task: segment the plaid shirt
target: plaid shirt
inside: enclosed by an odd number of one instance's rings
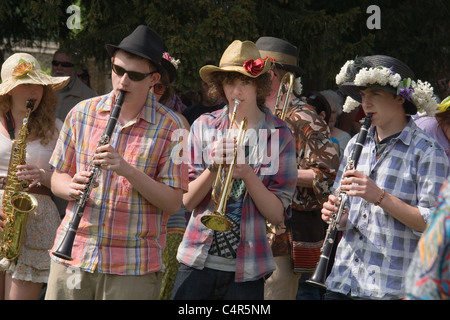
[[[295,141],[290,131],[283,122],[273,115],[269,110],[265,107],[265,121],[262,128],[269,132],[267,142],[257,134],[260,139],[258,146],[268,148],[266,155],[277,155],[278,159],[268,162],[261,158],[259,162],[251,165],[265,186],[281,200],[285,208],[289,208],[296,185],[297,179],[295,148]],[[239,282],[255,280],[265,276],[275,270],[275,265],[271,249],[266,234],[266,220],[258,211],[253,201],[247,192],[244,196],[241,219],[241,240],[237,250],[235,281]],[[182,242],[179,247],[177,258],[181,263],[199,269],[203,269],[213,238],[213,230],[206,228],[201,222],[201,217],[214,211],[214,204],[209,193],[198,207],[193,211]],[[202,115],[192,124],[190,138],[191,161],[189,167],[189,180],[194,180],[207,168],[209,160],[209,151],[208,147],[215,131],[224,132],[229,127],[228,112],[228,106],[215,112]],[[267,168],[276,166],[277,171],[273,172]]]
[[[336,257],[331,273],[326,281],[328,290],[365,298],[378,299],[400,299],[404,297],[405,275],[419,240],[421,234],[406,226],[379,207],[359,197],[350,197],[349,201],[350,209],[347,223],[336,253]],[[382,156],[376,161],[375,142],[376,137],[374,126],[369,131],[356,169],[366,174],[381,188],[406,203],[419,209],[423,219],[427,221],[437,199],[439,191],[448,174],[448,162],[446,154],[439,144],[415,125],[411,119],[399,136],[391,140]],[[356,136],[354,136],[345,150],[344,157],[334,187],[339,187],[343,168],[354,146]]]
[[[166,225],[168,216],[152,205],[139,194],[125,177],[117,175],[113,171],[103,170],[98,179],[100,185],[92,191],[79,226],[72,253],[73,261],[69,262],[51,255],[52,259],[91,272],[98,268],[98,272],[123,275],[139,275],[162,270],[161,254],[165,243]],[[188,181],[186,164],[174,164],[170,157],[176,141],[172,141],[172,133],[181,126],[179,119],[168,109],[157,103],[153,95],[149,93],[147,101],[140,115],[122,127],[118,122],[111,137],[110,143],[127,162],[156,180],[172,187],[187,190]],[[78,171],[86,169],[85,165],[92,157],[109,118],[113,102],[111,93],[83,101],[74,107],[67,116],[50,162],[56,168],[72,176]],[[69,201],[65,216],[58,230],[53,250],[58,247],[72,219],[76,205],[76,201]]]

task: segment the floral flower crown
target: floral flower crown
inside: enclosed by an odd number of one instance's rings
[[[428,82],[419,80],[415,81],[410,78],[401,79],[400,74],[394,72],[393,67],[389,68],[378,66],[380,67],[364,68],[360,70],[353,81],[354,85],[359,86],[366,86],[369,84],[377,84],[381,86],[385,86],[388,85],[397,89],[397,95],[398,95],[415,104],[415,105],[421,113],[425,113],[430,116],[434,116],[438,109],[437,102],[433,95],[433,88]],[[354,60],[350,60],[341,68],[340,72],[336,77],[336,82],[339,86],[344,83],[346,78],[346,72],[348,67],[354,64]],[[348,97],[343,107],[343,112],[350,112],[355,108],[361,104],[350,97]]]

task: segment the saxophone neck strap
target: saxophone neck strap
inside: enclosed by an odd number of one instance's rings
[[[14,140],[15,138],[15,124],[11,111],[8,111],[5,116],[5,122],[7,130],[10,136],[11,140]]]

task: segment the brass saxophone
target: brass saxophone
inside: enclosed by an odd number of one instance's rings
[[[4,229],[0,234],[0,268],[6,270],[11,262],[17,258],[21,250],[23,237],[29,213],[33,212],[37,206],[37,201],[35,197],[26,193],[28,182],[19,180],[17,176],[17,166],[26,163],[26,139],[28,135],[28,120],[35,102],[31,100],[27,102],[27,109],[26,114],[23,120],[23,124],[20,130],[18,139],[13,140],[10,159],[6,181],[6,184],[2,201],[3,210],[6,215],[6,223]]]

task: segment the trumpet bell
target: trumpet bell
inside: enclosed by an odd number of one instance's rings
[[[201,222],[207,227],[211,229],[219,232],[223,232],[230,231],[231,229],[231,222],[224,216],[219,214],[213,213],[215,214],[210,214],[206,215],[201,218]]]

